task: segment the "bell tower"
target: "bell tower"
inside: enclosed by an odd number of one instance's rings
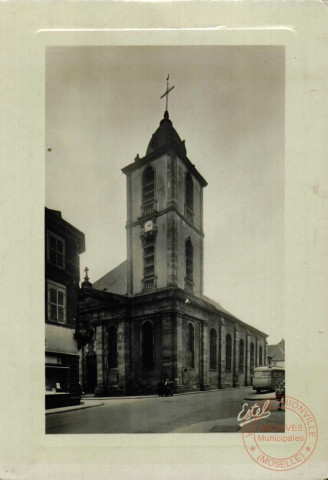
[[[188,158],[185,145],[174,128],[166,110],[158,128],[152,136],[144,158],[137,156],[134,162],[123,169],[127,179],[127,255],[128,295],[132,295],[172,286],[181,288],[201,298],[203,290],[203,188],[208,184]]]

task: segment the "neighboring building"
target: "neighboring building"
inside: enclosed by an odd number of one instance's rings
[[[79,403],[81,394],[79,383],[79,359],[77,342],[74,338],[78,304],[77,304],[79,285],[79,255],[85,251],[85,238],[84,234],[62,219],[61,212],[45,208],[45,319],[46,357],[45,362],[46,392],[46,408]]]
[[[283,338],[278,344],[272,345],[268,345],[267,348],[267,360],[269,365],[274,366],[285,367],[285,341]]]
[[[151,138],[146,154],[123,169],[127,179],[127,260],[92,285],[87,276],[80,292],[77,336],[82,346],[83,390],[102,395],[136,394],[156,391],[158,383],[164,375],[175,380],[175,392],[250,385],[253,367],[266,364],[266,334],[241,321],[203,294],[203,260],[204,254],[203,207],[203,189],[208,184],[187,156],[185,145],[174,128],[166,110],[159,127]]]

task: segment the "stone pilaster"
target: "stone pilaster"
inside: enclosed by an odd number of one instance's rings
[[[131,391],[131,387],[130,348],[130,324],[123,319],[118,322],[117,335],[117,344],[118,366],[118,394],[126,394]]]
[[[226,388],[226,383],[225,379],[226,373],[226,325],[225,321],[222,317],[221,320],[221,327],[220,332],[221,340],[220,345],[221,343],[221,370],[220,368],[221,374],[221,388]]]
[[[218,323],[218,388],[221,389],[222,387],[222,370],[221,372],[222,364],[222,342],[221,323],[221,318],[219,318]]]
[[[204,266],[203,268],[204,260],[204,239],[203,235],[201,235],[200,240],[200,294],[201,298],[203,296],[204,280]],[[202,233],[203,231],[203,189],[201,186],[200,193],[200,229]]]
[[[171,153],[168,157],[167,178],[167,205],[168,207],[172,206],[176,208],[177,208],[177,161],[176,157],[172,154]]]
[[[177,265],[178,261],[177,248],[177,228],[175,216],[174,212],[167,213],[167,284],[170,286],[177,286]]]
[[[258,353],[259,346],[258,345],[258,337],[256,334],[255,341],[255,356],[254,365],[256,368],[259,364],[258,357],[259,356]]]
[[[200,326],[200,386],[201,390],[209,390],[209,376],[208,353],[208,323],[202,322]]]
[[[239,377],[239,342],[240,336],[238,328],[235,325],[234,334],[234,342],[233,363],[233,385],[234,387],[238,387],[240,386]]]
[[[86,366],[84,348],[86,347],[82,347],[79,351],[79,380],[82,387],[82,390],[85,391],[85,376],[84,372],[86,371]]]
[[[245,347],[246,351],[245,354],[245,386],[250,385],[250,340],[249,333],[250,332],[246,331],[246,338]]]
[[[177,264],[178,260],[177,255],[177,229],[175,215],[172,211],[167,216],[167,283],[169,286],[173,286],[177,285]],[[177,208],[177,158],[172,154],[168,155],[167,178],[167,207]]]
[[[101,396],[105,394],[104,377],[104,367],[103,362],[104,358],[103,351],[104,344],[103,343],[103,325],[96,325],[96,340],[95,338],[96,345],[97,367],[97,383],[95,391],[95,396]]]
[[[173,341],[173,324],[171,316],[164,316],[162,319],[162,368],[161,368],[163,377],[165,374],[169,378],[174,379],[174,365],[173,360],[174,356]]]
[[[133,294],[133,273],[132,269],[133,261],[132,235],[132,187],[131,176],[130,174],[126,176],[127,199],[127,223],[126,227],[127,241],[127,291],[128,295]]]
[[[174,376],[176,388],[177,392],[184,390],[182,377],[183,373],[182,371],[184,366],[183,365],[183,342],[182,321],[182,317],[177,315],[174,320],[174,328],[175,334],[174,338],[175,342],[174,347]]]

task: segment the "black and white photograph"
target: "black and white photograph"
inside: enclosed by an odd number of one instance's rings
[[[46,51],[46,96],[45,333],[46,337],[45,380],[46,433],[196,433],[241,431],[242,419],[253,408],[272,409],[270,422],[284,426],[283,397],[276,397],[276,390],[284,386],[285,370],[284,307],[282,278],[284,259],[284,168],[285,50],[283,46],[125,46],[119,47],[49,47]]]
[[[0,478],[4,480],[80,479],[163,480],[270,480],[276,475],[287,480],[317,480],[327,478],[328,419],[325,409],[327,402],[327,365],[328,163],[327,123],[328,91],[327,6],[318,0],[307,2],[166,1],[34,2],[4,2],[0,5],[1,21],[1,275],[0,370],[1,392]]]

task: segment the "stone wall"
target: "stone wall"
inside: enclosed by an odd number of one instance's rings
[[[135,297],[131,299],[122,297],[121,303],[103,308],[103,310],[96,309],[93,314],[87,313],[96,332],[95,338],[91,340],[97,355],[97,395],[113,395],[155,393],[159,382],[164,376],[174,380],[176,392],[245,386],[251,384],[251,345],[254,344],[254,368],[258,365],[260,346],[264,357],[266,341],[264,335],[218,311],[200,299],[177,289],[173,288]],[[142,325],[149,320],[153,326],[153,362],[151,367],[143,365],[142,356]],[[117,329],[117,368],[108,368],[108,328],[114,324]],[[212,328],[216,333],[216,366],[210,366],[210,341]],[[192,325],[194,330],[194,361],[191,365],[188,343],[188,325]],[[226,361],[227,335],[231,336],[231,357],[230,368]],[[97,294],[114,302],[116,298],[99,291]],[[241,354],[240,345],[242,339],[244,343],[244,362],[240,361]],[[85,351],[82,366],[85,370]],[[92,305],[88,300],[87,305]]]

